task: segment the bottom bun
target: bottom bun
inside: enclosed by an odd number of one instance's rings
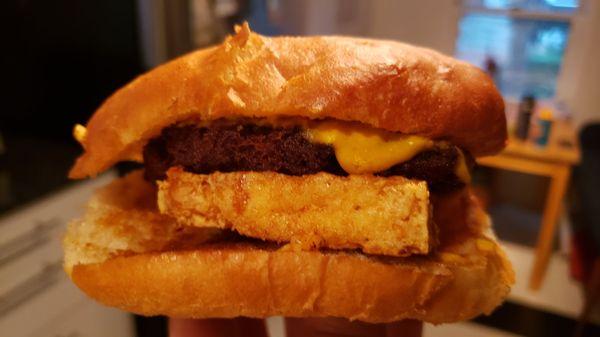
[[[65,239],[65,269],[77,286],[91,297],[104,304],[140,314],[195,318],[248,316],[261,317],[276,315],[299,317],[315,317],[332,316],[375,323],[414,319],[435,323],[452,322],[491,312],[507,295],[514,278],[510,264],[489,230],[489,219],[464,190],[451,198],[464,205],[463,231],[452,230],[454,237],[441,245],[436,253],[426,257],[399,258],[370,256],[350,251],[303,251],[291,246],[280,246],[254,241],[227,238],[218,232],[197,228],[180,228],[170,219],[157,213],[152,200],[155,195],[136,173],[109,185],[97,193],[90,203],[84,219],[71,223]]]

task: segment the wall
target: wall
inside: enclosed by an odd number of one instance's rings
[[[569,44],[566,51],[561,72],[557,86],[557,96],[568,108],[572,112],[575,123],[580,126],[591,121],[600,121],[600,61],[600,15],[600,1],[589,0],[582,3],[582,9],[573,22]]]
[[[330,0],[326,1],[318,0],[305,0],[300,3],[296,0],[291,1],[287,0],[286,3],[297,3],[298,7],[306,7],[303,34],[308,35],[344,35],[367,36],[370,22],[370,18],[369,13],[371,9],[379,1],[347,0]]]
[[[453,54],[460,12],[457,0],[422,0],[418,1],[398,0],[376,0],[372,1],[358,0],[330,0],[326,1],[318,0],[286,0],[281,3],[283,13],[299,13],[304,16],[302,24],[298,24],[298,17],[294,16],[294,24],[284,22],[284,30],[288,33],[307,35],[329,34],[350,35],[399,40],[436,49],[447,54]]]
[[[370,30],[368,35],[398,40],[429,47],[450,55],[454,54],[454,47],[458,30],[458,21],[461,16],[459,2],[455,0],[431,0],[409,1],[387,0],[377,0],[372,2]]]

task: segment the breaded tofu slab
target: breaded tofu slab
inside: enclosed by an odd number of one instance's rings
[[[167,174],[167,179],[158,182],[158,205],[161,212],[174,218],[182,225],[201,227],[230,228],[245,236],[271,241],[292,243],[292,247],[301,249],[320,248],[345,249],[359,249],[365,253],[398,256],[429,253],[434,239],[430,214],[429,193],[425,182],[410,180],[399,176],[382,178],[370,175],[353,175],[342,177],[324,173],[301,176],[291,176],[270,172],[250,172],[214,173],[207,175],[188,173],[179,168],[171,168]]]

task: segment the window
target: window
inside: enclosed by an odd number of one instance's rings
[[[542,99],[554,97],[556,82],[569,35],[571,19],[579,5],[578,0],[464,0],[463,4],[464,14],[459,25],[459,34],[456,46],[456,56],[489,71],[499,88],[506,97],[518,99],[524,95],[530,94]]]

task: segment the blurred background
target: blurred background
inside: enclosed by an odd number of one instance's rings
[[[108,95],[140,74],[185,52],[220,42],[232,29],[234,24],[247,20],[253,30],[266,35],[303,35],[336,34],[399,40],[428,47],[478,65],[491,75],[504,96],[511,138],[505,151],[496,156],[481,159],[475,175],[476,191],[495,221],[496,230],[517,271],[517,283],[507,302],[491,315],[460,324],[425,327],[424,336],[600,336],[600,196],[600,107],[600,0],[166,0],[4,0],[2,6],[3,42],[0,57],[5,85],[1,93],[4,107],[0,112],[0,334],[10,336],[165,336],[165,319],[136,317],[92,303],[67,281],[61,267],[60,237],[66,222],[81,213],[84,202],[95,188],[107,182],[115,173],[109,172],[92,181],[69,182],[65,175],[80,149],[71,136],[72,125],[85,122]],[[279,317],[268,321],[274,337],[284,331]]]

